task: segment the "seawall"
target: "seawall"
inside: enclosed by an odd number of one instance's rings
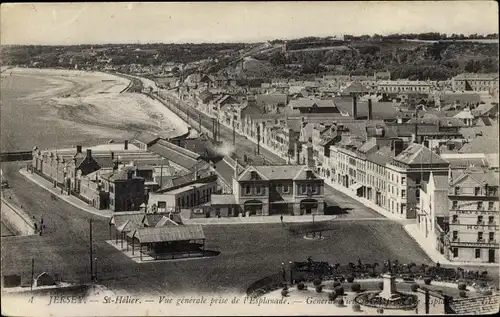
[[[7,202],[2,198],[1,201],[1,215],[2,221],[14,234],[19,235],[31,235],[35,234],[35,229],[33,223],[28,215]]]

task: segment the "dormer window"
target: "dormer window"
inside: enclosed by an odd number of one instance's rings
[[[251,171],[250,175],[252,180],[254,180],[258,179],[257,174],[257,172],[253,171]]]
[[[314,175],[312,171],[308,170],[310,171],[306,171],[306,179],[314,179]]]

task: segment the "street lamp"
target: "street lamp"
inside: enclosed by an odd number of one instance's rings
[[[99,258],[95,257],[94,260],[94,265],[95,271],[94,275],[94,279],[97,283],[97,271],[98,273],[97,266],[97,259]]]
[[[290,271],[290,284],[293,285],[293,272],[292,261],[289,261]]]
[[[283,280],[286,284],[286,274],[285,263],[283,262],[281,263],[282,267],[282,272]]]

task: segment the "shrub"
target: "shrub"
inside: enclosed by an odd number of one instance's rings
[[[358,312],[362,309],[361,308],[359,304],[358,303],[354,303],[352,306],[353,311]]]
[[[462,291],[464,291],[468,288],[467,287],[465,283],[459,283],[458,285],[458,289]]]
[[[289,292],[287,292],[289,291],[284,289],[281,291],[281,295],[284,297],[287,297]]]
[[[361,290],[361,285],[358,283],[353,283],[351,286],[351,290],[354,292],[360,292]]]
[[[313,286],[317,286],[321,285],[322,282],[321,279],[314,279],[313,284],[315,285]]]
[[[382,314],[383,314],[384,311],[383,308],[378,308],[377,311],[377,313]]]
[[[412,292],[416,292],[418,290],[419,286],[419,285],[415,283],[411,285],[411,290]]]
[[[316,291],[316,292],[321,293],[323,289],[323,286],[321,285],[319,285],[315,287]]]
[[[341,283],[345,282],[345,278],[346,277],[342,276],[339,278],[339,282]]]
[[[344,295],[344,288],[341,286],[336,286],[334,290],[337,295]]]
[[[297,284],[297,289],[300,290],[304,290],[305,288],[305,284],[302,282],[301,282]]]
[[[328,297],[329,301],[333,301],[337,298],[337,294],[333,292],[330,292],[328,295]]]
[[[459,293],[459,296],[463,298],[467,297],[467,293],[465,291],[461,290]]]
[[[430,285],[432,280],[430,277],[426,277],[425,279],[424,277],[424,281],[425,285]]]
[[[333,287],[335,288],[341,286],[341,283],[337,281],[333,283]]]
[[[335,303],[336,306],[338,307],[342,307],[344,306],[344,302],[343,298],[339,297],[341,298],[336,298]]]
[[[378,285],[379,289],[382,290],[383,290],[384,287],[384,283],[383,282],[379,282]]]
[[[352,275],[348,275],[347,278],[347,282],[352,283],[354,281],[354,277]]]
[[[289,289],[287,284],[286,283],[283,287],[283,290],[288,290]]]

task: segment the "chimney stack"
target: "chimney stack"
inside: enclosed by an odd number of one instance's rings
[[[82,145],[77,145],[76,148],[77,153],[82,153]]]
[[[414,132],[412,134],[412,143],[419,143],[418,136],[418,123],[415,123],[414,128]]]
[[[404,142],[402,139],[396,138],[392,140],[391,148],[393,152],[393,155],[396,156],[400,154],[404,149]]]
[[[87,155],[86,154],[87,161],[91,162],[90,161],[92,157],[92,151],[91,149],[87,149],[86,151]]]
[[[113,162],[115,157],[114,156],[114,152],[111,152],[111,159]]]
[[[355,121],[357,118],[357,96],[354,94],[350,95],[352,96],[352,116]]]
[[[373,120],[372,107],[372,101],[371,96],[368,100],[368,120]]]
[[[124,150],[128,150],[128,140],[125,140],[124,143]]]

